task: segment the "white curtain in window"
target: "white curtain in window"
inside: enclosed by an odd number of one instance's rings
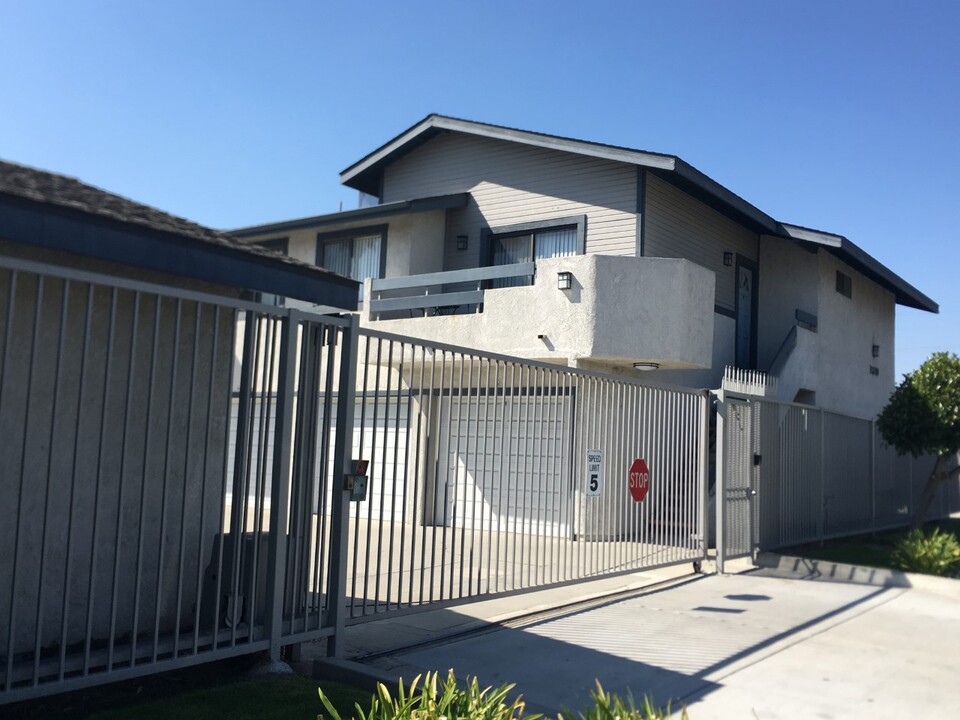
[[[362,283],[367,277],[379,278],[380,271],[381,235],[356,237],[353,241],[353,255],[351,271],[351,277]],[[361,284],[360,293],[360,300],[363,301],[363,287]]]
[[[380,273],[380,262],[381,240],[380,234],[355,238],[352,264],[350,276],[360,282],[369,277],[378,278]]]
[[[563,229],[544,231],[536,233],[534,241],[534,259],[570,256],[575,255],[577,250],[577,228],[563,228]]]

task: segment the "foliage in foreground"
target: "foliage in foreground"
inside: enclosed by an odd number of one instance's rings
[[[630,693],[625,700],[617,695],[606,693],[598,681],[596,690],[591,692],[593,706],[582,712],[575,715],[567,710],[560,714],[559,720],[668,720],[671,715],[670,704],[664,709],[659,708],[654,705],[649,697],[645,696],[642,704],[638,707]],[[687,720],[688,716],[684,708],[681,715],[681,720]]]
[[[938,527],[928,534],[919,529],[912,530],[898,542],[891,556],[892,564],[897,568],[907,571],[943,576],[955,574],[960,565],[960,543],[954,534],[940,531]]]
[[[481,720],[536,720],[541,715],[523,715],[525,705],[519,696],[508,704],[507,695],[516,687],[510,683],[494,690],[489,687],[481,690],[477,678],[468,678],[465,689],[460,688],[451,669],[445,681],[438,685],[438,672],[428,673],[421,686],[421,676],[417,676],[407,690],[400,680],[396,697],[391,696],[389,689],[382,683],[378,684],[377,692],[372,696],[369,708],[365,710],[357,703],[355,720],[456,720],[460,719]],[[333,720],[343,720],[332,703],[320,688],[319,693],[321,701]]]
[[[910,453],[915,457],[926,454],[936,454],[937,460],[914,514],[914,526],[919,527],[925,518],[929,506],[938,489],[946,480],[960,472],[960,357],[951,353],[942,352],[934,354],[912,373],[906,374],[877,419],[877,426],[886,442],[902,454]]]
[[[494,690],[490,686],[482,690],[476,677],[468,678],[465,688],[460,687],[451,668],[443,684],[438,684],[438,673],[428,673],[421,684],[421,676],[417,676],[407,690],[400,680],[395,698],[382,682],[372,698],[369,708],[365,709],[356,703],[355,720],[536,720],[542,716],[538,714],[524,714],[525,704],[519,695],[509,704],[506,699],[516,685],[506,684]],[[582,713],[575,714],[565,710],[557,720],[667,720],[670,715],[669,704],[665,711],[655,707],[647,697],[639,708],[630,695],[624,700],[618,696],[606,693],[598,681],[597,690],[590,693],[595,704]],[[333,720],[344,720],[328,697],[319,689],[319,697]],[[682,720],[688,719],[684,710]]]

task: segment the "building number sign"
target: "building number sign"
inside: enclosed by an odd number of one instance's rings
[[[604,477],[604,466],[603,451],[598,449],[596,450],[587,450],[586,455],[586,496],[597,496],[601,494]]]

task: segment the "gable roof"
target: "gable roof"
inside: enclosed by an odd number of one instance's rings
[[[220,284],[281,295],[346,309],[356,309],[358,284],[354,281],[261,247],[248,245],[231,236],[82,182],[75,178],[5,161],[0,162],[0,237]]]
[[[893,293],[899,304],[936,313],[939,307],[936,303],[846,238],[836,235],[779,222],[677,156],[558,136],[431,114],[341,172],[340,179],[343,184],[372,195],[379,195],[382,175],[387,166],[440,134],[455,132],[626,163],[645,168],[716,210],[759,234],[789,239],[809,248],[823,248]]]

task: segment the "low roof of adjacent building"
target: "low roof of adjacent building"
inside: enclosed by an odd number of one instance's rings
[[[80,254],[131,266],[228,286],[294,298],[322,305],[351,310],[356,309],[359,286],[357,282],[264,248],[243,243],[226,233],[211,229],[93,186],[74,178],[0,160],[0,238]]]
[[[792,240],[809,248],[823,248],[893,293],[898,304],[937,313],[939,309],[937,303],[846,238],[835,234],[812,230],[779,222],[677,156],[558,136],[431,114],[342,171],[340,177],[342,183],[367,194],[379,195],[384,168],[432,139],[444,133],[455,132],[631,164],[646,168],[709,206],[758,233]]]

